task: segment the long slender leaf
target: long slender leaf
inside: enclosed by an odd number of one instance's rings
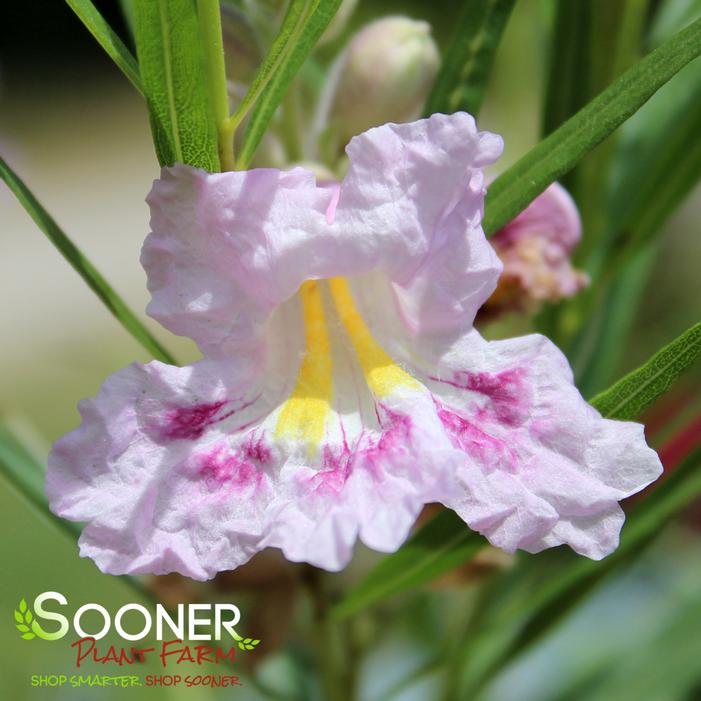
[[[555,3],[554,25],[551,31],[551,43],[548,59],[548,74],[543,113],[543,134],[547,136],[585,105],[589,96],[589,79],[587,70],[589,49],[588,32],[592,3],[588,0],[571,0]]]
[[[48,519],[62,530],[74,538],[80,534],[81,524],[56,517],[49,511],[44,490],[43,467],[35,458],[31,451],[25,445],[10,425],[3,420],[0,424],[0,472],[19,494],[29,501],[41,516]]]
[[[407,591],[435,578],[465,562],[488,543],[480,534],[468,529],[463,521],[452,510],[444,510],[418,531],[398,552],[383,559],[353,591],[333,609],[333,616],[340,619],[348,616],[382,599]]]
[[[155,358],[171,364],[175,362],[172,357],[149,332],[138,318],[92,264],[73,243],[39,202],[19,177],[1,157],[0,159],[0,176],[5,182],[37,225],[128,332]]]
[[[236,167],[246,168],[250,161],[286,91],[300,68],[340,6],[341,0],[292,0],[287,14],[268,58],[262,67],[242,105],[234,116],[244,115],[251,103],[255,102],[243,139]]]
[[[90,0],[65,0],[68,4],[105,51],[137,90],[143,94],[138,64],[135,57],[105,20]]]
[[[635,418],[656,399],[669,389],[673,382],[701,356],[701,321],[659,351],[643,365],[617,382],[613,386],[596,396],[590,403],[608,418],[627,420]]]
[[[589,151],[598,144],[640,108],[653,94],[682,68],[701,53],[701,20],[697,20],[648,55],[627,71],[591,102],[496,179],[489,188],[486,204],[485,232],[492,234],[514,217],[551,183],[569,170]]]
[[[335,607],[334,616],[343,618],[384,599],[425,583],[471,558],[486,542],[483,537],[469,530],[463,521],[452,511],[444,511],[424,526],[397,552],[384,558],[376,568]],[[606,417],[619,419],[633,419],[669,388],[674,380],[701,355],[701,321],[655,355],[641,367],[592,400],[592,404]]]
[[[555,342],[569,357],[581,390],[588,395],[608,385],[616,372],[615,357],[607,358],[608,350],[615,356],[626,351],[627,325],[610,313],[612,303],[615,307],[619,289],[634,272],[645,249],[657,245],[655,238],[664,232],[663,225],[690,192],[701,175],[701,150],[695,137],[701,115],[701,75],[694,61],[687,66],[655,95],[648,104],[624,125],[613,160],[614,175],[606,201],[607,223],[583,264],[592,280],[590,287],[572,299],[544,309],[537,319],[537,328]],[[630,317],[638,308],[631,298],[631,306],[620,310]],[[653,191],[650,186],[651,181],[658,184]],[[591,235],[586,231],[585,240]]]
[[[660,248],[654,244],[642,249],[623,266],[619,267],[611,283],[602,292],[603,301],[586,322],[582,331],[582,339],[576,348],[578,353],[571,358],[573,368],[577,377],[577,385],[583,395],[590,396],[608,386],[616,376],[619,365],[627,350],[627,341],[639,308],[639,302],[645,290]]]
[[[462,12],[455,34],[444,54],[440,70],[431,93],[424,109],[424,117],[436,112],[448,113],[463,110],[475,115],[479,112],[486,90],[489,75],[502,34],[516,0],[464,0]]]
[[[592,0],[587,3],[588,24],[586,66],[583,70],[586,89],[583,94],[587,102],[592,99],[641,58],[648,0],[623,0],[613,3],[608,0]],[[608,198],[611,178],[611,161],[615,154],[620,131],[613,133],[583,157],[572,171],[568,173],[566,182],[579,208],[585,235],[574,253],[576,262],[585,260],[588,254],[606,234],[612,211]]]
[[[701,122],[701,74],[688,100],[684,104],[684,111],[666,135],[666,144],[660,146],[656,153],[657,158],[653,164],[645,164],[644,170],[648,173],[634,193],[630,193],[629,215],[622,225],[623,232],[628,234],[619,245],[627,247],[623,254],[628,255],[635,252],[648,243],[665,221],[691,191],[701,177],[701,141],[698,137],[698,129]],[[657,176],[657,186],[653,189],[651,180]]]
[[[155,147],[160,165],[171,165],[177,161],[213,172],[220,171],[217,131],[209,100],[196,6],[192,0],[134,0],[134,30],[143,89],[148,104]]]

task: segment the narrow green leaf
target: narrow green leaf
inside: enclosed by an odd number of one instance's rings
[[[626,265],[619,267],[608,285],[601,284],[601,302],[589,316],[582,329],[575,353],[570,358],[577,380],[576,384],[584,396],[590,396],[609,386],[615,377],[622,373],[616,372],[628,348],[628,341],[639,307],[639,303],[645,290],[660,248],[652,245],[641,250],[627,261]]]
[[[235,121],[242,119],[253,102],[255,102],[242,142],[240,153],[237,160],[237,167],[242,169],[247,167],[288,87],[340,6],[341,0],[292,0],[278,35],[268,56],[246,97],[234,116]]]
[[[588,32],[591,21],[590,16],[592,4],[590,0],[571,0],[554,4],[555,16],[551,34],[548,62],[548,74],[543,113],[543,134],[547,136],[585,105],[589,96],[589,82],[587,68],[589,49]]]
[[[281,67],[294,35],[303,22],[307,0],[291,0],[281,24],[279,31],[267,52],[264,60],[253,80],[246,94],[237,109],[233,118],[235,122],[239,123],[255,103],[276,71]]]
[[[28,607],[25,599],[23,598],[22,598],[19,604],[19,611],[23,613],[27,611]]]
[[[155,358],[164,362],[174,364],[174,359],[149,332],[137,317],[92,264],[71,241],[18,176],[1,157],[0,160],[0,176],[5,182],[37,225],[128,332]]]
[[[543,310],[537,320],[537,328],[555,342],[569,357],[580,388],[586,397],[606,387],[617,374],[617,358],[626,352],[629,321],[638,311],[637,294],[626,294],[627,303],[621,295],[621,288],[637,277],[637,287],[646,277],[635,272],[642,260],[653,256],[652,249],[659,245],[655,239],[665,232],[664,224],[692,190],[701,175],[701,149],[695,136],[701,117],[701,77],[696,62],[692,62],[656,93],[649,103],[623,126],[612,161],[614,174],[605,202],[606,224],[601,226],[598,236],[585,229],[585,241],[596,238],[582,262],[592,281],[590,287],[571,299]]]
[[[80,532],[79,524],[60,519],[49,512],[44,491],[43,467],[36,462],[30,450],[26,448],[10,426],[0,421],[0,473],[37,511],[42,517],[50,520],[62,530],[68,532],[71,537],[75,538]],[[19,605],[19,611],[24,613],[28,607],[24,598]]]
[[[587,103],[641,58],[648,0],[623,0],[613,3],[608,0],[588,0],[586,4],[588,17],[586,37],[587,49],[582,70],[575,78],[583,83],[580,93]],[[609,190],[612,170],[610,166],[620,134],[617,130],[601,144],[586,154],[568,174],[564,184],[569,187],[581,214],[584,235],[574,255],[577,262],[585,260],[589,252],[595,249],[600,239],[605,236],[612,209],[607,197]]]
[[[487,194],[484,230],[491,235],[512,219],[552,182],[568,171],[589,151],[598,144],[633,114],[663,85],[682,68],[701,53],[701,20],[697,20],[649,54],[615,81],[597,97],[501,175],[491,185]]]
[[[418,530],[400,550],[384,558],[331,612],[336,619],[344,618],[383,599],[405,592],[432,580],[468,560],[488,543],[482,536],[468,528],[462,519],[451,510],[446,509]]]
[[[698,137],[699,124],[701,124],[701,75],[698,80],[691,82],[689,98],[682,103],[681,109],[674,120],[669,120],[669,130],[659,137],[658,147],[644,163],[639,163],[639,174],[643,176],[636,178],[638,186],[633,193],[628,187],[627,215],[621,227],[626,235],[618,245],[626,247],[624,255],[633,254],[648,243],[660,229],[665,221],[691,191],[701,177],[701,141]]]
[[[35,634],[30,632],[28,633],[24,633],[21,637],[24,639],[30,640],[35,638]]]
[[[17,623],[22,623],[24,622],[24,618],[19,610],[14,610],[14,617]]]
[[[475,115],[479,112],[486,91],[489,75],[502,34],[516,0],[464,0],[463,4],[462,15],[458,22],[455,34],[444,54],[440,70],[433,88],[424,109],[424,117],[439,112],[450,113],[463,110]]]
[[[16,623],[16,628],[21,632],[29,632],[29,626],[22,624],[18,623],[17,625]]]
[[[119,37],[104,19],[91,0],[66,0],[67,3],[113,61],[139,92],[143,94],[138,64],[135,58]]]
[[[604,415],[614,419],[629,420],[635,418],[656,399],[669,389],[674,381],[701,356],[701,321],[659,351],[643,365],[617,382],[613,386],[596,396],[590,403]]]
[[[134,0],[134,28],[142,85],[149,109],[154,142],[160,165],[171,165],[177,161],[213,172],[220,171],[217,130],[211,108],[205,77],[205,67],[196,6],[193,0]]]

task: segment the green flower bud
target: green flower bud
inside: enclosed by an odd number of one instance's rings
[[[429,93],[439,65],[439,53],[430,33],[430,26],[425,22],[397,16],[382,19],[369,24],[353,37],[336,67],[338,77],[330,104],[329,124],[343,145],[352,136],[372,127],[389,122],[410,121],[418,116]]]

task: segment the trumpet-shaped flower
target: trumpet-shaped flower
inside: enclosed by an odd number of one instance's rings
[[[81,552],[110,573],[179,572],[199,580],[238,566],[264,547],[280,548],[287,558],[334,570],[344,567],[358,538],[374,550],[393,551],[403,542],[425,503],[442,502],[501,549],[534,551],[564,543],[590,558],[600,558],[615,549],[624,516],[617,502],[644,487],[661,473],[658,457],[646,446],[641,425],[605,420],[579,396],[564,356],[542,335],[488,343],[471,326],[477,311],[494,290],[502,265],[480,229],[485,188],[481,168],[500,156],[501,138],[475,129],[473,118],[461,113],[400,125],[388,124],[355,137],[347,147],[351,167],[341,185],[319,187],[310,171],[265,169],[211,174],[182,165],[165,168],[149,196],[152,232],[145,241],[142,258],[152,296],[149,313],[173,332],[194,338],[205,358],[185,368],[154,362],[129,366],[107,379],[96,398],[81,402],[82,425],[57,442],[50,457],[47,489],[52,510],[64,518],[88,522],[80,540]]]

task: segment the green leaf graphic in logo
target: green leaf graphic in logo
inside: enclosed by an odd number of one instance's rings
[[[254,650],[261,641],[260,639],[253,639],[249,637],[245,638],[239,635],[235,631],[231,631],[234,638],[238,643],[239,648],[242,650]]]
[[[43,630],[36,620],[33,613],[27,604],[23,597],[14,611],[15,626],[20,633],[23,639],[30,640],[36,637],[45,640],[55,640],[63,636],[63,632],[52,633],[48,633]]]
[[[36,632],[34,632],[29,628],[33,621],[33,615],[31,611],[28,607],[25,599],[22,598],[17,609],[14,610],[15,625],[23,639],[30,640],[36,637]]]

